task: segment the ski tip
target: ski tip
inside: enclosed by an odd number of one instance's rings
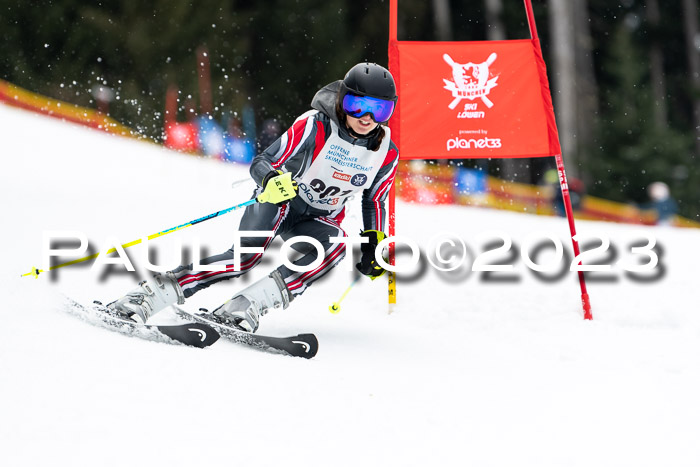
[[[291,342],[297,346],[293,355],[304,358],[309,359],[313,358],[317,354],[319,346],[318,340],[314,334],[300,334],[291,339]]]

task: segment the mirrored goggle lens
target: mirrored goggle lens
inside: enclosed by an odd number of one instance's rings
[[[371,114],[375,122],[382,123],[388,121],[393,113],[395,102],[389,100],[385,100],[367,96],[358,96],[351,94],[346,94],[343,100],[343,110],[349,115],[353,117],[358,118],[366,114]]]

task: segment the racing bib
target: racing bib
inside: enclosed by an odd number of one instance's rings
[[[384,127],[385,135],[379,149],[375,151],[344,141],[338,134],[338,126],[331,120],[331,134],[320,152],[307,171],[298,180],[299,194],[306,203],[313,207],[324,210],[334,210],[344,204],[350,196],[362,190],[369,188],[386,157],[390,143],[390,131],[389,127]]]

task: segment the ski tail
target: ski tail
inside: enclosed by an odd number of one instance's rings
[[[183,344],[199,348],[207,347],[215,343],[220,336],[216,330],[204,323],[199,323],[191,319],[184,323],[169,325],[157,325],[141,324],[118,315],[97,301],[88,306],[80,303],[66,296],[66,301],[64,310],[69,313],[92,325],[132,337],[158,342],[172,344]]]

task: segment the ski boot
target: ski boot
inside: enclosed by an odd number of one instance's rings
[[[108,308],[114,311],[119,315],[140,323],[144,323],[153,315],[165,308],[175,303],[184,304],[185,298],[182,289],[177,282],[172,272],[162,274],[156,274],[150,281],[142,281],[137,288],[133,289],[123,297],[107,305]]]
[[[275,270],[268,276],[254,283],[237,294],[212,312],[212,318],[224,325],[231,326],[244,331],[253,333],[258,329],[260,316],[265,315],[270,309],[280,307],[286,310],[293,298],[279,272]]]

